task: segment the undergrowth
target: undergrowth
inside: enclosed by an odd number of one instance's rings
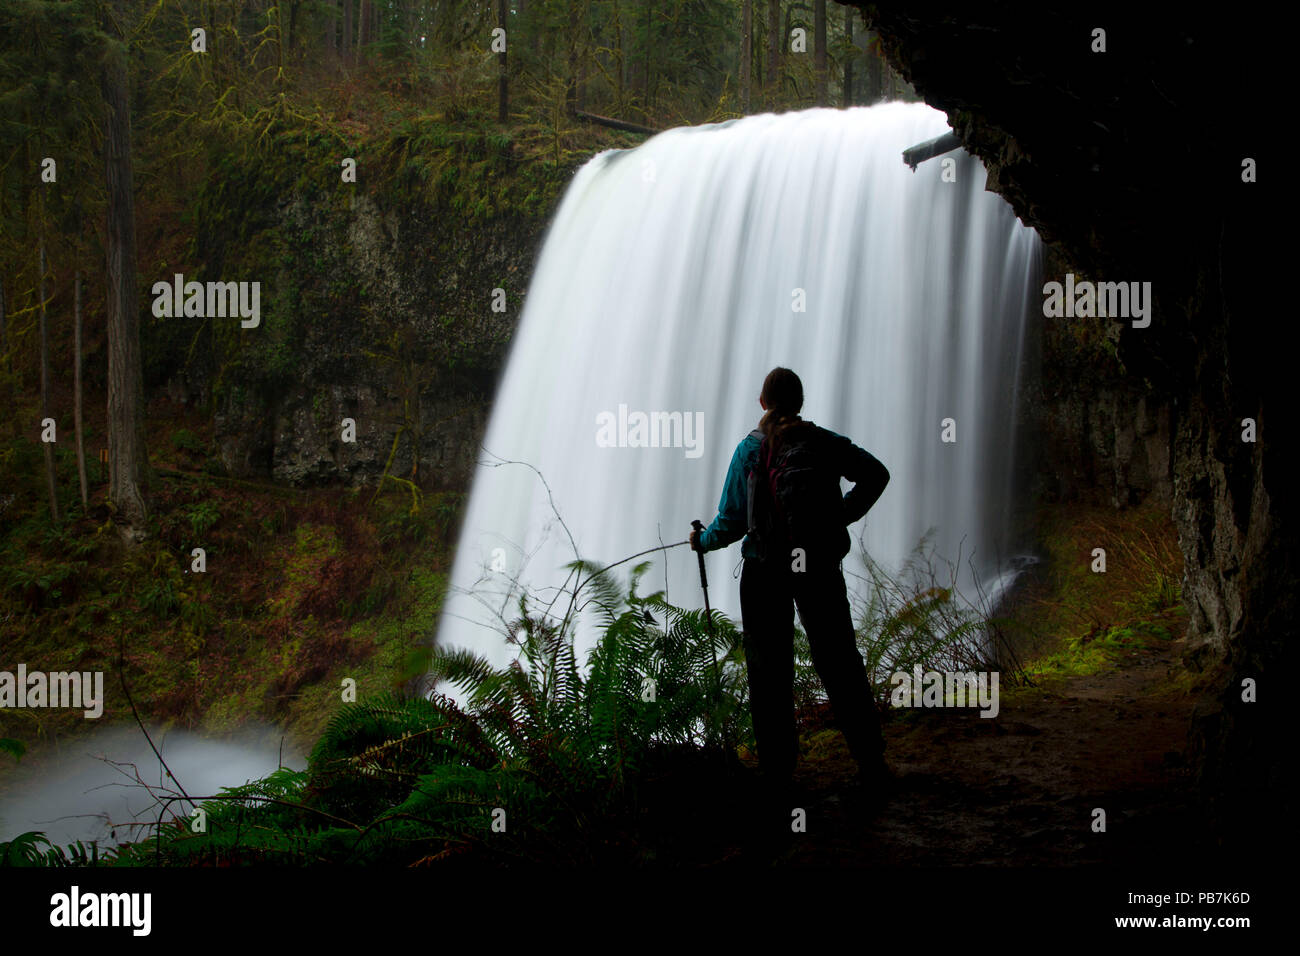
[[[434,693],[377,691],[340,707],[319,737],[303,772],[282,768],[263,780],[195,798],[201,813],[175,793],[152,788],[159,810],[150,838],[121,847],[103,862],[119,865],[180,865],[487,862],[645,863],[664,851],[661,829],[645,817],[669,788],[685,786],[697,798],[738,778],[739,755],[753,750],[742,643],[734,621],[668,603],[661,593],[637,593],[650,562],[634,566],[624,587],[606,569],[578,560],[569,566],[584,591],[584,606],[594,607],[600,638],[582,667],[574,651],[575,617],[557,619],[519,594],[516,615],[502,633],[518,657],[502,668],[465,649],[437,646],[423,659]],[[951,589],[920,588],[919,578],[895,578],[872,566],[881,592],[861,615],[859,641],[882,694],[888,667],[914,661],[930,666],[967,658],[985,621],[956,603]],[[823,696],[801,630],[796,632],[797,691],[805,707]]]
[[[597,618],[598,642],[581,666],[574,651],[575,616],[559,618],[521,592],[502,634],[517,658],[503,667],[465,649],[438,646],[412,655],[396,640],[384,665],[402,680],[365,685],[357,702],[342,704],[322,729],[304,771],[282,768],[265,779],[193,798],[202,812],[173,792],[153,790],[159,808],[148,838],[95,855],[103,865],[402,864],[541,862],[642,864],[668,854],[664,806],[747,798],[726,789],[753,748],[742,645],[734,621],[668,603],[661,593],[639,594],[649,562],[634,566],[625,585],[594,564],[576,560],[569,568],[585,598]],[[1006,682],[1033,681],[1105,667],[1148,644],[1172,639],[1177,623],[1175,569],[1164,538],[1155,533],[1110,539],[1115,561],[1105,602],[1069,587],[1097,587],[1066,560],[1107,529],[1084,522],[1071,534],[1056,528],[1041,576],[1063,586],[1052,599],[1031,587],[1024,602],[999,616],[959,594],[954,570],[941,577],[919,547],[903,570],[894,574],[867,560],[866,598],[856,610],[858,644],[880,703],[884,704],[894,670],[1002,670]],[[26,834],[0,849],[9,862],[41,866],[86,862],[85,847],[53,848],[38,835]],[[1019,667],[1012,636],[1019,627],[1070,620],[1054,650]],[[802,712],[825,700],[802,633],[796,628],[796,698]],[[304,522],[296,536],[305,560],[329,562],[336,554],[328,529]],[[375,534],[403,536],[412,515],[399,505]],[[317,571],[288,562],[286,579],[301,577],[299,593]],[[372,600],[381,601],[390,584],[376,577]],[[416,687],[411,677],[421,670],[433,687]],[[419,623],[432,631],[436,610]]]

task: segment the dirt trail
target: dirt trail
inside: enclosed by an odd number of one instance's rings
[[[1069,678],[1048,690],[1033,688],[1003,694],[997,718],[980,718],[977,710],[938,709],[915,711],[886,723],[887,758],[898,778],[894,790],[875,811],[849,795],[854,765],[839,734],[813,731],[811,752],[803,757],[795,780],[808,815],[806,834],[794,834],[774,858],[792,865],[999,865],[1040,866],[1138,862],[1156,857],[1166,863],[1192,852],[1196,828],[1184,758],[1192,698],[1158,686],[1178,668],[1179,643],[1161,643],[1158,647],[1132,651],[1128,660],[1099,674]],[[1092,832],[1093,809],[1106,810],[1106,833]]]

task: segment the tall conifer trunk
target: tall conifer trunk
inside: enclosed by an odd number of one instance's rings
[[[106,55],[101,84],[106,108],[104,146],[107,199],[106,250],[108,369],[108,436],[110,475],[109,498],[117,509],[124,536],[138,541],[144,536],[149,474],[144,426],[144,407],[139,329],[130,137],[131,132],[125,50],[116,48]],[[119,15],[125,15],[124,2],[118,0]]]

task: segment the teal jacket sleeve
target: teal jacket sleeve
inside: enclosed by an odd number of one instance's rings
[[[739,444],[734,453],[726,477],[717,515],[713,521],[700,535],[700,546],[705,552],[726,547],[745,536],[748,532],[747,501],[747,479],[750,460],[759,443],[748,437]]]

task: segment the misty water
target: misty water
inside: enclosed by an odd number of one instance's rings
[[[168,779],[143,734],[136,725],[120,725],[94,730],[40,756],[38,765],[25,758],[5,780],[6,789],[0,796],[0,843],[28,831],[43,831],[54,844],[97,841],[101,847],[148,838],[153,826],[134,827],[131,823],[156,824],[162,812],[157,798],[180,794],[175,781]],[[155,744],[186,793],[195,798],[217,795],[223,787],[232,787],[267,776],[281,765],[295,769],[305,768],[305,758],[285,741],[282,753],[280,734],[269,728],[251,728],[221,740],[184,731],[150,728]],[[187,816],[194,806],[181,799],[170,805],[170,816]]]
[[[900,160],[903,149],[948,131],[945,115],[923,104],[887,104],[864,108],[771,114],[660,133],[635,149],[603,152],[575,174],[544,242],[483,441],[438,637],[442,644],[470,647],[500,667],[514,657],[500,624],[517,616],[516,580],[544,603],[553,599],[575,554],[602,565],[688,536],[692,519],[713,520],[732,451],[762,415],[757,400],[764,375],[777,364],[793,368],[805,383],[803,417],[847,436],[879,457],[893,476],[878,504],[850,530],[877,564],[897,571],[924,536],[938,561],[959,562],[962,590],[995,597],[1012,575],[1016,400],[1027,324],[1041,270],[1040,241],[1002,198],[985,191],[985,171],[977,159],[958,150],[912,170]],[[664,590],[674,604],[702,606],[696,556],[682,547],[658,555],[640,591]],[[739,622],[739,543],[706,556],[713,606]],[[844,570],[864,572],[857,541]],[[653,439],[637,429],[638,413],[655,423]],[[595,635],[583,630],[577,643],[588,651]],[[951,442],[941,441],[945,419],[952,419]]]

